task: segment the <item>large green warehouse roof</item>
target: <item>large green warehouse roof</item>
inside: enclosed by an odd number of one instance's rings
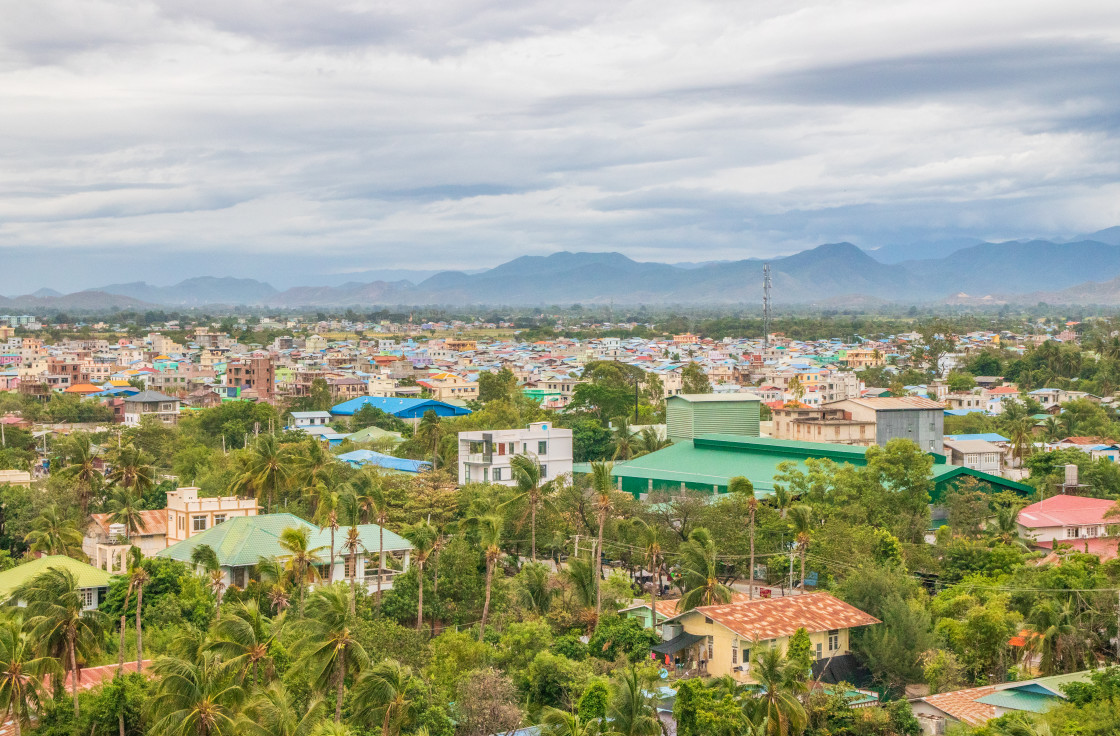
[[[805,461],[810,458],[827,459],[856,466],[866,466],[866,448],[824,443],[815,443],[721,434],[705,434],[629,461],[614,464],[614,476],[621,480],[621,489],[636,495],[648,492],[651,488],[655,491],[679,491],[682,483],[686,489],[726,492],[729,478],[743,476],[751,480],[758,495],[767,496],[774,492],[774,479],[780,463],[791,462],[805,470]],[[943,455],[933,454],[934,499],[938,499],[951,480],[963,475],[973,476],[998,488],[1021,493],[1032,493],[1034,489],[1027,485],[960,466],[948,464]]]

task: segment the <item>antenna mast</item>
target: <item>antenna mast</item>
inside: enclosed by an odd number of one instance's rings
[[[763,289],[763,319],[764,347],[770,347],[769,336],[771,330],[772,316],[771,285],[772,286],[770,267],[770,263],[765,263],[763,273],[764,280]]]

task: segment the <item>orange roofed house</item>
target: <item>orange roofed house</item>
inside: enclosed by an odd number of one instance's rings
[[[652,648],[652,656],[670,670],[717,677],[729,674],[741,682],[752,682],[750,671],[755,650],[760,647],[777,647],[784,651],[791,636],[802,627],[808,632],[815,656],[814,675],[829,683],[846,678],[835,673],[850,673],[855,666],[851,653],[850,629],[880,623],[877,619],[825,592],[815,592],[801,595],[698,607],[667,619],[662,625],[662,642]]]

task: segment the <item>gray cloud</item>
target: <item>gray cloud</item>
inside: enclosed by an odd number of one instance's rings
[[[523,254],[559,250],[619,250],[635,258],[686,261],[777,255],[840,239],[871,247],[913,238],[1067,236],[1120,223],[1120,6],[1084,0],[1056,6],[1039,0],[982,6],[967,2],[729,3],[455,0],[315,2],[305,1],[40,0],[6,7],[0,45],[0,294],[145,279],[162,282],[195,275],[255,276],[283,286],[371,268],[479,268]]]

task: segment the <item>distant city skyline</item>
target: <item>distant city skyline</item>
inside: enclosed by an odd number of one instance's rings
[[[324,282],[321,276],[385,269],[485,269],[521,255],[570,251],[617,251],[637,260],[671,263],[781,256],[828,242],[849,241],[863,247],[952,239],[1066,238],[1120,224],[1120,6],[1097,2],[936,3],[904,2],[799,3],[539,2],[312,3],[45,0],[8,7],[0,30],[0,132],[5,142],[0,179],[0,293],[11,295],[49,287],[63,292],[140,279],[162,285],[199,275],[250,277],[281,287]]]

